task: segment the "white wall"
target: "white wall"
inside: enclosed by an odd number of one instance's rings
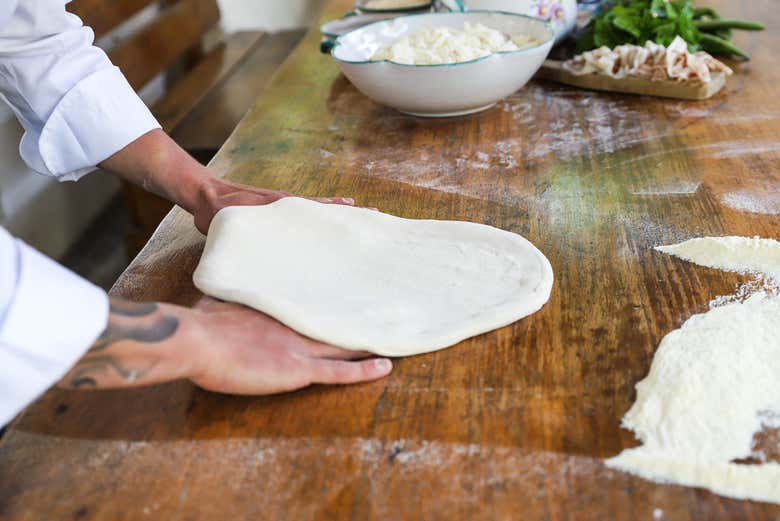
[[[224,32],[231,32],[250,29],[259,29],[274,31],[307,26],[314,22],[318,16],[324,0],[218,0],[222,15],[222,25]]]

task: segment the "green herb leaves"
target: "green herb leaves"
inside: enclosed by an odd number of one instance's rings
[[[706,7],[694,8],[692,0],[621,0],[611,7],[596,15],[591,21],[577,42],[577,53],[603,46],[611,48],[623,44],[644,45],[648,40],[667,46],[679,35],[686,41],[691,52],[702,49],[713,54],[728,54],[746,58],[746,54],[730,42],[732,29],[751,30],[762,30],[763,26],[759,23],[736,20],[724,20],[711,8]]]

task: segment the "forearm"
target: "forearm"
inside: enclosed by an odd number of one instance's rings
[[[181,316],[180,309],[169,305],[153,303],[136,303],[111,297],[109,320],[104,331],[87,352],[59,383],[62,388],[113,388],[145,385],[190,377],[189,363],[184,353],[187,343],[183,340],[187,320]]]
[[[193,215],[196,228],[206,234],[213,216],[223,208],[229,206],[263,205],[271,203],[290,194],[286,192],[253,187],[222,180],[213,175],[212,171],[201,165],[162,131],[158,129],[146,133],[98,165],[123,178],[175,203]],[[350,198],[314,198],[319,202],[351,205],[355,202]]]
[[[271,318],[246,307],[204,298],[191,309],[163,303],[136,303],[112,298],[108,325],[89,350],[57,385],[66,388],[93,389],[119,388],[146,385],[182,379],[188,379],[204,389],[233,394],[270,394],[293,390],[315,383],[350,383],[373,380],[389,374],[393,365],[388,359],[365,359],[369,354],[341,349],[303,337]]]
[[[158,128],[143,135],[107,159],[100,163],[101,167],[114,173],[132,183],[136,184],[173,202],[191,213],[194,212],[206,189],[206,185],[213,177],[211,171],[199,163],[180,147],[166,134]]]

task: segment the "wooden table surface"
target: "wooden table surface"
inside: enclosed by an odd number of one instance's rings
[[[695,266],[652,251],[652,247],[696,236],[728,234],[780,238],[780,106],[777,92],[780,70],[775,64],[780,17],[777,0],[716,1],[724,15],[762,20],[771,30],[737,36],[736,41],[751,52],[753,61],[738,66],[724,93],[702,103],[584,92],[552,84],[534,82],[488,111],[475,116],[440,120],[411,118],[372,103],[353,88],[327,56],[319,55],[317,30],[310,32],[212,163],[228,179],[310,195],[350,195],[361,204],[406,217],[472,220],[523,234],[549,257],[557,277],[549,303],[536,315],[440,352],[398,360],[392,376],[374,383],[342,387],[317,386],[277,397],[234,397],[205,392],[186,382],[135,390],[94,392],[50,390],[13,426],[0,447],[0,519],[442,519],[605,520],[778,519],[780,506],[722,498],[699,489],[656,484],[605,468],[602,460],[637,442],[618,424],[635,397],[633,387],[646,373],[660,339],[717,296],[730,294],[749,278]],[[191,304],[199,297],[190,280],[204,242],[185,213],[175,209],[112,290],[119,296]],[[326,17],[344,13],[351,0],[336,0],[326,10]]]

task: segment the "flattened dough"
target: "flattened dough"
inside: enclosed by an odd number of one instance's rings
[[[366,209],[317,203],[299,198],[285,198],[267,206],[225,208],[216,215],[210,227],[204,252],[194,275],[194,283],[202,292],[224,300],[241,303],[266,313],[306,336],[348,349],[363,350],[387,356],[405,356],[442,349],[475,335],[506,325],[539,310],[549,298],[553,280],[551,265],[543,254],[522,236],[485,225],[467,222],[405,219]]]

